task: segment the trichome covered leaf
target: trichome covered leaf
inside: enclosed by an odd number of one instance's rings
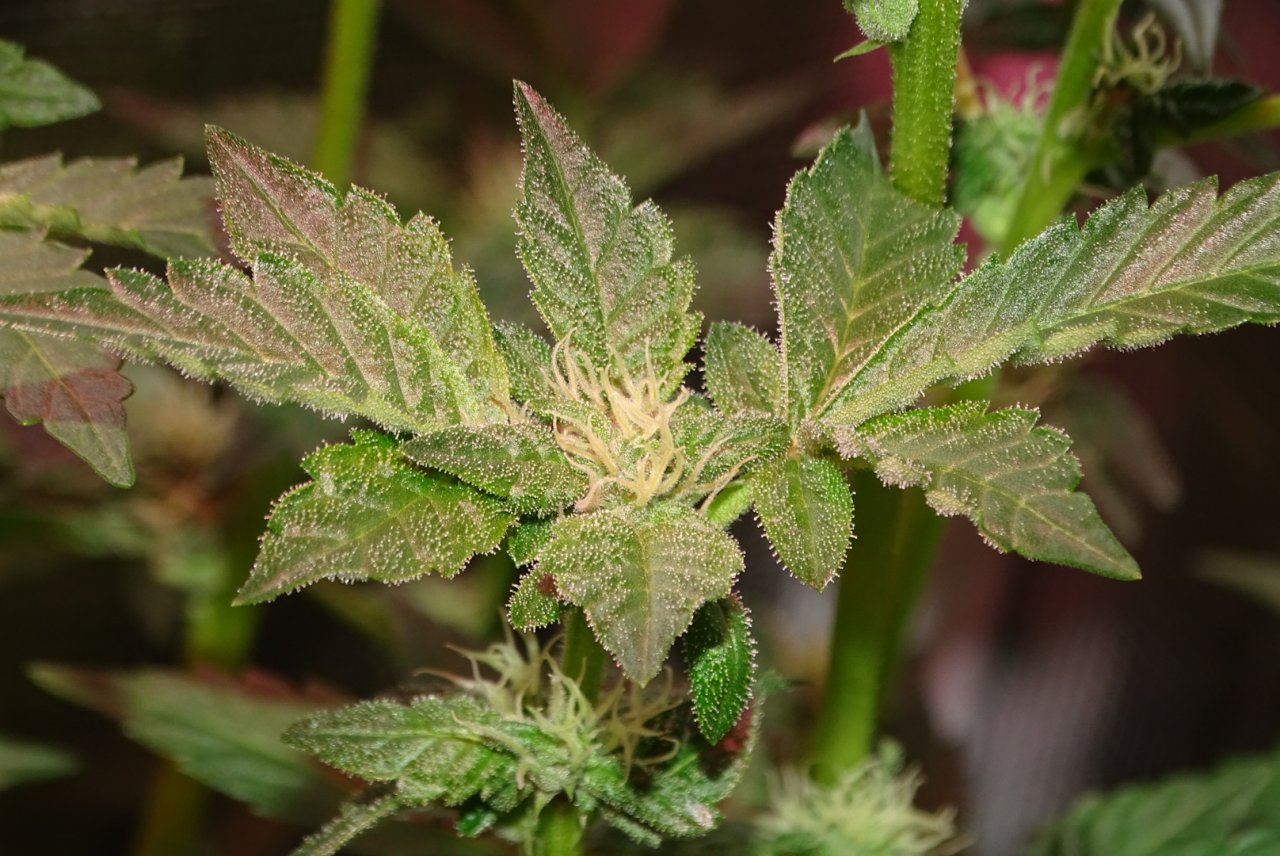
[[[781,359],[777,349],[768,339],[744,325],[719,321],[711,323],[704,347],[704,376],[708,392],[720,411],[730,413],[749,410],[772,414],[781,412]]]
[[[1006,262],[994,258],[954,285],[944,299],[917,312],[853,374],[838,400],[833,400],[825,415],[847,426],[910,403],[936,382],[977,376],[1009,358],[1026,363],[1048,362],[1072,355],[1098,344],[1133,348],[1156,344],[1180,333],[1208,333],[1249,322],[1274,323],[1280,319],[1280,173],[1240,182],[1218,198],[1214,179],[1169,191],[1149,206],[1140,187],[1104,205],[1081,228],[1067,218],[1022,245]]]
[[[688,626],[697,608],[707,601],[725,596],[744,563],[741,551],[731,537],[690,509],[673,506],[638,510],[623,508],[567,517],[555,524],[552,540],[540,551],[535,570],[552,575],[562,596],[583,609],[602,645],[612,654],[630,679],[643,686],[659,672],[673,642]]]
[[[781,329],[786,411],[792,422],[821,413],[848,397],[847,385],[917,309],[945,295],[962,262],[964,250],[952,243],[959,226],[959,216],[918,203],[896,191],[881,171],[869,128],[864,124],[854,131],[844,130],[821,153],[813,166],[794,177],[775,226],[775,248],[771,260]]]
[[[746,608],[734,596],[701,606],[684,638],[684,648],[694,709],[699,729],[708,742],[714,744],[721,740],[741,718],[750,700],[755,674],[755,642],[751,634],[751,618]]]
[[[443,475],[422,472],[403,459],[393,439],[365,432],[357,436],[356,443],[324,447],[307,458],[302,465],[313,480],[284,495],[274,508],[252,574],[238,595],[240,604],[264,601],[322,579],[405,581],[431,572],[448,577],[458,573],[474,555],[493,551],[514,520],[499,501]]]
[[[568,339],[598,365],[610,366],[635,377],[651,366],[664,383],[675,383],[684,375],[683,360],[700,329],[700,315],[687,311],[694,289],[694,271],[689,259],[673,260],[673,237],[668,219],[651,201],[633,207],[629,190],[568,128],[563,119],[527,85],[516,84],[516,108],[524,145],[523,195],[516,208],[520,257],[534,285],[532,297],[557,340]]]
[[[588,479],[582,470],[572,465],[558,445],[551,430],[533,422],[514,425],[495,424],[476,428],[458,426],[418,437],[406,443],[402,449],[408,457],[427,467],[448,473],[484,491],[507,499],[515,510],[522,513],[545,514],[560,510],[584,494],[588,486]]]
[[[1036,426],[1037,412],[1015,408],[988,413],[980,402],[963,402],[955,405],[915,410],[877,418],[852,431],[837,431],[837,442],[844,452],[872,461],[881,480],[900,487],[921,486],[932,509],[944,515],[962,514],[970,518],[990,543],[1031,558],[1079,567],[1114,578],[1133,579],[1139,576],[1136,563],[1102,521],[1089,497],[1075,490],[1081,476],[1078,461],[1069,453],[1070,439],[1055,429]]]
[[[856,17],[859,27],[869,40],[884,43],[899,41],[905,38],[918,11],[920,0],[844,0],[844,5]]]
[[[418,217],[403,228],[383,200],[355,189],[343,201],[320,177],[261,152],[224,132],[212,131],[209,145],[234,246],[252,265],[252,278],[238,269],[212,261],[174,261],[166,283],[140,271],[110,271],[110,289],[73,289],[62,293],[0,297],[0,320],[29,331],[88,336],[137,358],[165,361],[198,378],[227,380],[251,396],[273,401],[295,401],[327,412],[361,415],[391,429],[422,432],[457,423],[479,424],[502,416],[507,394],[507,378],[470,278],[453,272],[443,239],[431,221]],[[242,228],[262,230],[254,238],[245,238]]]
[[[757,471],[750,480],[756,513],[764,531],[782,564],[801,581],[820,590],[834,577],[842,564],[852,533],[853,502],[848,483],[839,468],[827,459],[807,456],[785,457]]]

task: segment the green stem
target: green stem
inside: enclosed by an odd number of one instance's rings
[[[579,687],[587,699],[594,703],[597,697],[604,666],[604,652],[596,639],[581,609],[570,609],[564,621],[564,637],[561,667],[565,675],[576,679]]]
[[[1039,233],[1059,216],[1096,160],[1094,153],[1082,140],[1094,78],[1103,44],[1110,34],[1121,0],[1079,0],[1033,159],[1021,192],[1009,232],[1002,242],[1001,251],[1006,256],[1023,241]]]
[[[158,761],[150,778],[146,806],[132,845],[133,856],[182,856],[195,853],[198,840],[197,832],[202,825],[210,795],[207,789],[178,770],[169,761]]]
[[[896,660],[902,630],[911,613],[929,567],[941,525],[918,493],[886,490],[869,472],[856,476],[858,535],[848,554],[839,584],[824,701],[813,748],[816,778],[830,781],[865,757],[872,746],[885,682]],[[952,131],[953,106],[963,0],[923,0],[906,41],[890,47],[894,74],[893,136],[890,154],[891,177],[897,189],[922,202],[939,206],[944,202]]]
[[[850,550],[840,578],[824,702],[817,726],[814,771],[816,779],[829,782],[865,757],[871,749],[884,692],[899,653],[903,631],[932,562],[944,521],[927,507],[920,492],[885,488],[871,472],[860,471],[853,477],[858,504],[858,537]]]
[[[952,134],[952,122],[961,15],[965,0],[922,0],[919,11],[907,38],[890,46],[894,91],[890,171],[893,182],[900,191],[924,203],[940,206],[944,203]]]
[[[558,798],[545,808],[539,816],[532,850],[533,856],[578,856],[585,852],[583,845],[583,829],[576,809],[563,798]]]
[[[312,165],[341,189],[349,183],[358,137],[362,122],[375,42],[380,0],[331,0],[328,37],[323,77],[320,119]]]

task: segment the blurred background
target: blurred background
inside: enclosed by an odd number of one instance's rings
[[[1139,353],[1098,353],[1083,364],[1007,375],[996,398],[1036,405],[1075,438],[1090,494],[1142,565],[1146,580],[1128,586],[991,552],[963,520],[949,528],[893,694],[885,728],[926,771],[925,803],[955,805],[978,854],[1014,854],[1036,828],[1083,791],[1273,747],[1280,729],[1280,505],[1279,336],[1254,327]],[[0,791],[0,853],[20,855],[145,853],[167,818],[186,817],[199,834],[189,853],[282,854],[305,827],[258,817],[233,800],[203,792],[124,735],[141,686],[118,677],[140,668],[184,669],[284,703],[371,696],[403,684],[419,667],[461,668],[446,644],[476,647],[500,632],[499,610],[515,574],[504,557],[486,559],[452,582],[426,580],[395,588],[324,585],[267,606],[232,610],[225,605],[249,568],[270,502],[302,477],[300,456],[350,429],[295,408],[262,408],[163,370],[130,368],[129,428],[139,475],[133,490],[113,489],[39,430],[0,419],[0,732],[63,752],[64,775]],[[679,243],[699,268],[698,306],[709,319],[737,319],[772,333],[775,324],[767,268],[771,224],[789,178],[837,127],[864,111],[879,131],[887,131],[889,75],[885,52],[831,63],[862,37],[837,0],[622,0],[384,0],[354,180],[383,193],[406,215],[421,209],[440,219],[457,259],[473,267],[492,316],[537,324],[515,253],[512,218],[520,156],[511,108],[511,79],[524,79],[545,94],[634,190],[671,213]],[[0,34],[99,93],[105,109],[82,120],[0,136],[0,161],[58,150],[70,157],[135,154],[144,162],[181,153],[191,172],[204,172],[202,126],[217,123],[264,147],[306,163],[313,150],[327,11],[320,0],[4,0]],[[797,758],[820,697],[832,593],[815,594],[777,570],[747,520],[738,526],[750,553],[742,590],[756,617],[764,663],[794,684],[770,700],[759,767]],[[964,40],[973,75],[986,94],[1013,98],[1051,79],[1068,17],[1063,3],[971,1]],[[1212,72],[1280,90],[1280,15],[1269,0],[1226,0],[1219,32],[1206,34]],[[1147,179],[1155,188],[1216,172],[1224,184],[1280,167],[1277,137],[1259,136],[1160,156]],[[1128,176],[1096,175],[1080,207],[1095,204]],[[94,265],[154,263],[121,251],[97,251]],[[1167,17],[1215,3],[1150,3]],[[974,259],[983,252],[980,229],[965,229]],[[753,778],[740,798],[744,812],[761,791]],[[501,852],[470,844],[456,852]]]

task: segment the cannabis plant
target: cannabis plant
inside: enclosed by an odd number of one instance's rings
[[[1004,366],[1054,363],[1098,346],[1136,349],[1174,336],[1280,320],[1280,175],[1244,181],[1220,196],[1212,179],[1170,191],[1152,202],[1137,188],[1102,205],[1081,227],[1069,217],[966,273],[959,215],[940,204],[950,123],[954,59],[960,2],[938,2],[867,29],[891,47],[901,89],[925,100],[896,105],[894,148],[919,146],[924,155],[896,157],[887,176],[866,122],[841,130],[791,183],[775,223],[771,266],[778,319],[776,337],[723,320],[709,325],[691,308],[697,277],[657,205],[640,203],[531,87],[516,83],[514,101],[525,153],[516,221],[519,253],[547,334],[492,319],[435,221],[421,213],[405,221],[374,191],[337,188],[323,177],[218,128],[208,129],[208,153],[232,259],[172,258],[163,277],[137,269],[108,269],[105,281],[46,281],[0,294],[3,335],[84,348],[92,345],[233,387],[256,401],[300,404],[362,425],[302,461],[309,479],[277,500],[238,604],[259,604],[322,580],[402,582],[430,574],[452,578],[474,558],[504,548],[523,572],[506,605],[509,624],[524,635],[469,655],[473,669],[416,691],[313,713],[290,727],[283,739],[366,786],[296,854],[331,853],[385,818],[434,806],[451,807],[459,835],[493,832],[541,853],[574,853],[589,822],[597,819],[648,845],[709,832],[752,751],[761,718],[750,613],[734,589],[745,563],[729,525],[752,512],[785,570],[821,590],[841,572],[854,530],[850,473],[871,473],[889,487],[918,489],[937,515],[967,517],[992,547],[1129,581],[1139,568],[1077,487],[1081,475],[1068,438],[1025,407],[997,409],[949,390]],[[832,841],[863,840],[836,820],[873,774],[835,775],[826,814],[795,823],[799,802],[761,827],[761,852],[834,851]],[[946,841],[950,826],[911,814],[912,791],[888,774],[882,786],[914,843],[882,852],[922,852]],[[76,449],[102,471],[123,471],[84,443]],[[943,122],[943,136],[912,133],[921,118]],[[702,392],[690,378],[700,340]],[[941,142],[942,172],[926,165]]]

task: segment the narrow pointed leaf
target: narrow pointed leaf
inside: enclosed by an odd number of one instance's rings
[[[208,128],[207,143],[226,229],[236,255],[250,263],[263,253],[290,257],[323,281],[348,280],[361,283],[397,315],[426,330],[476,390],[480,402],[507,400],[508,390],[506,370],[494,342],[492,329],[470,272],[454,270],[448,244],[434,221],[420,213],[402,225],[394,209],[379,195],[355,186],[344,196],[320,175],[258,148],[222,129]]]
[[[740,719],[750,700],[755,674],[755,642],[751,634],[751,617],[740,601],[731,597],[701,606],[684,638],[684,648],[693,704],[699,730],[708,742],[714,744],[720,741]]]
[[[165,362],[197,378],[228,381],[251,397],[276,402],[295,402],[329,413],[360,415],[390,429],[422,432],[464,421],[483,421],[486,411],[465,377],[424,327],[397,314],[365,285],[342,275],[324,282],[292,260],[262,254],[255,262],[252,278],[230,266],[207,260],[170,262],[168,283],[141,271],[110,270],[108,288],[78,288],[56,293],[0,296],[0,321],[30,332],[89,337],[137,359]]]
[[[290,856],[336,856],[346,844],[393,815],[402,807],[393,790],[382,788],[343,804],[339,814],[321,828],[308,836],[300,846],[291,851]]]
[[[304,467],[313,480],[284,495],[273,510],[254,570],[237,598],[240,603],[262,602],[321,579],[403,581],[429,573],[452,577],[475,555],[494,551],[513,520],[500,502],[444,477],[425,473],[409,465],[389,438],[362,437],[353,445],[332,445],[315,452],[304,461]]]
[[[586,475],[571,464],[556,442],[551,430],[540,425],[528,423],[517,425],[494,424],[478,428],[454,427],[416,438],[403,445],[403,453],[423,466],[448,473],[475,487],[508,500],[512,508],[521,513],[550,513],[562,509],[584,494],[589,486]]]
[[[525,631],[531,631],[557,622],[560,618],[563,604],[554,596],[555,584],[550,575],[534,570],[526,573],[521,577],[514,590],[508,604],[508,616],[512,626]]]
[[[1081,476],[1078,461],[1069,453],[1070,439],[1055,429],[1036,426],[1037,412],[1016,408],[987,413],[982,403],[966,402],[950,406],[917,410],[878,418],[851,432],[838,432],[838,440],[846,452],[855,452],[873,462],[881,479],[890,485],[923,487],[930,506],[943,515],[963,514],[972,520],[987,540],[1002,550],[1012,550],[1030,558],[1074,566],[1119,579],[1137,579],[1138,566],[1099,517],[1090,498],[1075,490]]]
[[[98,110],[101,105],[93,93],[70,79],[44,61],[24,58],[24,47],[10,41],[0,40],[0,130],[11,127],[29,127],[49,124],[80,117]]]
[[[498,714],[466,695],[446,698],[423,697],[406,704],[385,700],[366,701],[342,709],[317,714],[293,725],[284,736],[286,744],[305,751],[345,773],[373,782],[396,782],[398,796],[404,805],[426,805],[437,801],[453,807],[475,796],[494,801],[507,811],[514,807],[523,789],[517,781],[517,760],[500,746],[490,744],[477,733],[478,728],[495,728],[501,723]]]
[[[711,326],[705,342],[704,376],[708,392],[719,410],[725,413],[752,411],[774,414],[782,412],[781,383],[781,359],[776,347],[763,336],[740,323],[715,322]]]
[[[705,602],[725,596],[744,563],[741,552],[731,537],[687,508],[640,511],[617,510],[567,517],[556,523],[553,538],[540,553],[535,571],[552,575],[562,596],[582,607],[599,641],[613,655],[629,678],[642,686],[658,673],[675,639],[687,628],[696,610]]]
[[[884,43],[898,41],[905,38],[918,12],[919,0],[844,0],[845,7],[855,15],[859,27],[868,39]]]
[[[133,483],[134,474],[124,425],[125,418],[122,400],[132,392],[132,385],[117,373],[120,361],[87,342],[56,339],[0,328],[0,392],[11,415],[22,424],[42,423],[46,431],[83,459],[111,484],[124,487]],[[79,286],[100,287],[102,279],[80,268],[87,252],[46,240],[40,231],[0,231],[0,296],[15,293],[50,291]]]
[[[557,340],[568,338],[597,363],[638,375],[650,360],[659,376],[671,382],[684,375],[683,360],[698,333],[701,317],[687,310],[694,290],[694,269],[687,259],[673,261],[673,238],[669,221],[651,201],[633,207],[629,190],[567,127],[562,117],[526,84],[516,84],[516,109],[524,144],[525,162],[522,177],[522,197],[516,208],[520,257],[534,285],[532,297]]]
[[[828,411],[834,422],[850,425],[910,403],[936,382],[978,376],[1010,356],[1025,363],[1051,362],[1101,344],[1126,348],[1154,345],[1180,333],[1208,333],[1247,323],[1280,322],[1280,173],[1240,182],[1218,198],[1214,179],[1169,191],[1148,207],[1144,191],[1136,189],[1102,206],[1081,229],[1068,218],[1023,244],[1007,261],[991,260],[955,285],[944,300],[917,313],[866,362]]]
[[[163,258],[208,256],[216,253],[212,207],[213,182],[207,177],[182,177],[182,160],[170,159],[139,168],[133,158],[88,158],[66,163],[56,154],[0,165],[0,225],[8,227],[45,228],[59,234],[74,235],[90,241],[135,248]]]
[[[820,591],[835,576],[842,564],[852,534],[853,502],[845,477],[833,463],[825,459],[803,456],[781,459],[756,472],[750,479],[757,517],[779,560],[795,577]]]
[[[959,226],[959,216],[915,202],[895,190],[881,171],[869,130],[865,123],[855,130],[843,130],[821,153],[813,166],[794,177],[775,226],[775,247],[771,260],[780,319],[787,411],[793,422],[824,409],[844,396],[847,384],[903,323],[920,308],[944,297],[964,258],[963,250],[952,243]]]

